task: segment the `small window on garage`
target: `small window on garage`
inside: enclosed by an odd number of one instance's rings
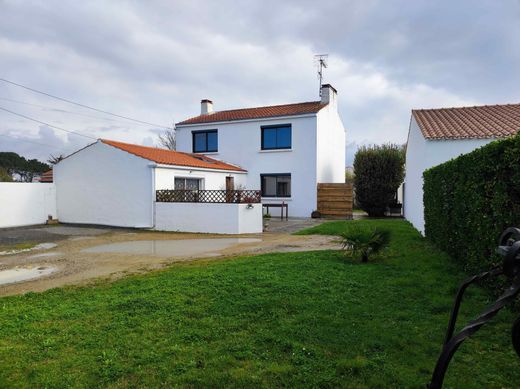
[[[176,177],[175,180],[175,189],[178,190],[200,190],[201,188],[201,179],[187,178],[180,177]]]

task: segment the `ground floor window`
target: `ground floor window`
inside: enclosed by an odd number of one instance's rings
[[[175,189],[178,190],[197,190],[201,189],[201,179],[188,178],[176,177],[175,180]]]
[[[283,174],[261,174],[261,187],[262,197],[291,197],[291,173],[285,173]]]

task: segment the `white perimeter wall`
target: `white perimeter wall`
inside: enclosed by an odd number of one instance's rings
[[[261,190],[260,174],[270,174],[291,173],[291,198],[263,198],[263,202],[280,203],[284,200],[289,206],[289,216],[308,217],[317,206],[316,147],[316,115],[311,115],[307,117],[295,117],[262,119],[253,121],[247,121],[216,123],[205,125],[177,126],[177,151],[192,152],[192,131],[218,129],[218,153],[207,153],[208,156],[238,165],[248,170],[246,189]],[[261,125],[292,124],[292,150],[261,151]],[[274,217],[280,210],[272,208]],[[344,160],[341,167],[344,171]]]
[[[261,204],[253,204],[253,209],[247,209],[247,204],[192,203],[161,203],[157,202],[155,207],[156,211],[156,225],[155,229],[165,231],[173,231],[207,233],[232,234],[261,233],[263,228],[262,213],[262,209]]]
[[[98,141],[98,142],[79,151],[63,160],[54,167],[54,178],[57,194],[57,210],[59,221],[68,223],[94,224],[142,228],[153,227],[153,205],[154,191],[152,179],[153,170],[150,166],[151,162],[121,150]]]
[[[212,190],[226,190],[226,177],[230,176],[234,177],[235,188],[244,187],[247,185],[247,174],[243,173],[228,173],[220,171],[199,170],[195,170],[195,168],[183,168],[162,166],[155,169],[155,186],[157,190],[174,189],[175,177],[184,178],[193,178],[202,180],[202,184],[201,189]]]
[[[423,193],[423,180],[422,173],[427,169],[469,152],[494,140],[494,139],[441,140],[426,140],[423,136],[413,116],[412,116],[409,133],[406,156],[406,171],[404,191],[404,217],[409,221],[424,235],[424,216]]]
[[[0,183],[0,228],[21,226],[43,224],[47,221],[49,215],[56,219],[56,193],[54,184],[50,183]]]

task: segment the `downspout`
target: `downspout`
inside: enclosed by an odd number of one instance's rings
[[[156,164],[152,164],[148,166],[151,168],[151,177],[152,175],[151,184],[151,213],[152,211],[151,218],[151,225],[152,223],[151,229],[155,229],[156,221],[156,194],[155,181],[156,169],[157,165]]]

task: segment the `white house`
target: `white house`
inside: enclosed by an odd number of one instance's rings
[[[56,204],[58,220],[65,223],[91,224],[180,231],[236,234],[262,232],[262,213],[259,195],[255,204],[254,192],[242,192],[224,197],[222,189],[231,181],[241,185],[246,183],[247,171],[237,166],[200,155],[185,153],[106,140],[100,140],[65,158],[55,166],[53,172],[56,189]],[[157,190],[185,190],[175,202],[159,200]],[[196,200],[192,198],[197,190],[201,191]],[[165,193],[163,197],[168,197],[169,193]]]
[[[176,124],[177,151],[200,153],[217,159],[236,163],[248,171],[245,184],[249,188],[262,188],[262,204],[286,202],[291,217],[309,217],[317,205],[317,183],[345,183],[345,130],[338,112],[337,92],[331,85],[322,85],[321,100],[301,103],[220,111],[213,111],[213,103],[209,100],[201,100],[201,114]]]
[[[499,138],[507,137],[516,134],[520,129],[520,104],[510,104],[506,105],[498,105],[454,108],[413,110],[410,123],[406,155],[406,172],[404,188],[404,215],[420,232],[424,234],[423,179],[422,175],[425,170],[473,150]]]

